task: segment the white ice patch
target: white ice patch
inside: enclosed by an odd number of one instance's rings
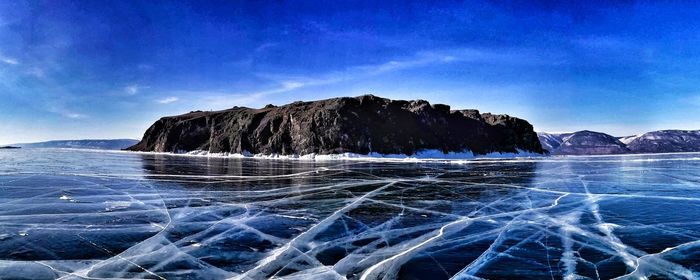
[[[620,142],[621,142],[627,145],[631,143],[633,141],[637,139],[643,135],[635,135],[633,136],[624,137],[620,139],[619,138]]]
[[[128,201],[106,201],[104,202],[106,206],[105,209],[107,211],[111,211],[129,208],[132,204],[132,202]]]
[[[300,155],[264,154],[253,154],[248,152],[238,153],[213,153],[206,151],[199,150],[187,152],[182,151],[177,153],[137,152],[135,153],[147,153],[202,157],[227,158],[246,158],[263,159],[286,160],[325,161],[368,161],[391,162],[417,162],[441,160],[454,161],[460,162],[466,160],[493,159],[537,158],[546,156],[545,155],[528,151],[520,150],[516,153],[508,153],[494,152],[482,155],[474,153],[470,151],[444,153],[443,151],[431,149],[432,150],[424,150],[412,155],[402,154],[383,154],[374,152],[367,154],[350,153],[332,154],[318,154],[314,153],[310,154]]]

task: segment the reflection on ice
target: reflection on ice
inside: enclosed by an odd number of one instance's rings
[[[11,278],[48,279],[142,278],[157,279],[261,279],[273,277],[285,279],[636,279],[692,279],[700,277],[700,159],[695,155],[676,155],[574,158],[515,161],[487,161],[458,164],[432,162],[392,163],[350,161],[317,162],[203,158],[50,150],[38,152],[30,150],[0,152],[0,275]]]

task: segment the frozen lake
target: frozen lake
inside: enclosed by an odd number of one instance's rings
[[[470,162],[462,164],[432,162],[392,163],[349,161],[322,162],[207,158],[65,150],[0,150],[0,278],[53,279],[140,278],[165,279],[262,279],[274,277],[288,279],[607,279],[700,279],[700,154],[558,158],[531,160]]]

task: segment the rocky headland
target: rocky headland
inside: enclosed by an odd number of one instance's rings
[[[524,120],[506,115],[498,115],[471,110],[451,110],[450,106],[442,104],[432,104],[423,100],[392,100],[371,95],[347,97],[308,102],[296,102],[281,106],[269,105],[259,109],[240,107],[219,111],[196,111],[177,116],[164,117],[155,122],[145,133],[142,140],[127,149],[132,151],[177,152],[206,151],[210,153],[267,154],[291,155],[358,153],[399,154],[411,155],[428,150],[438,150],[444,153],[455,152],[470,152],[476,155],[495,153],[544,153],[531,124]]]

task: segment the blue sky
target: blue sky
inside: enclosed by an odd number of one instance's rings
[[[261,107],[265,105],[371,93],[389,98],[420,99],[449,104],[454,108],[475,108],[484,112],[505,113],[528,119],[538,131],[562,132],[590,129],[621,136],[659,129],[700,129],[700,37],[699,4],[672,1],[662,3],[626,1],[610,4],[605,1],[443,1],[439,2],[381,1],[269,1],[173,2],[151,1],[0,1],[0,143],[79,138],[140,138],[147,127],[159,117],[197,110],[221,109],[237,106]]]

